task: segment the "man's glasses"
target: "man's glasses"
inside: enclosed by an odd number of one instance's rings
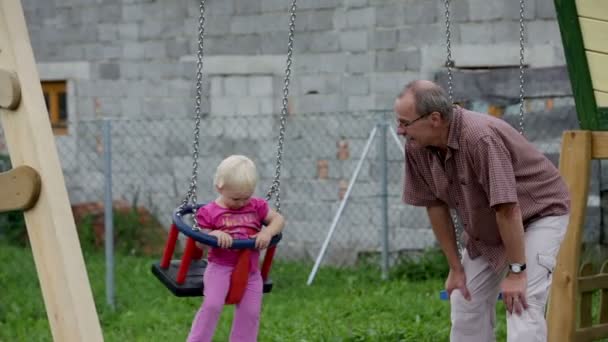
[[[406,123],[404,122],[399,121],[398,124],[401,127],[408,127],[415,123],[417,121],[428,116],[431,113],[427,113],[427,114],[422,115],[415,119],[411,121]]]

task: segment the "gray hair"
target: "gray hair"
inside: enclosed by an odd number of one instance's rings
[[[398,96],[400,98],[409,93],[413,95],[415,103],[416,112],[420,115],[427,115],[433,112],[438,112],[444,120],[449,121],[452,119],[453,111],[453,105],[443,88],[433,82],[420,80],[409,82]]]

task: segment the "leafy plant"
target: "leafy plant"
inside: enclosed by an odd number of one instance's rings
[[[449,267],[446,259],[441,250],[437,248],[433,248],[425,251],[419,256],[408,256],[403,258],[391,271],[391,276],[401,279],[406,279],[412,281],[418,281],[432,279],[441,279],[446,277],[449,271]]]

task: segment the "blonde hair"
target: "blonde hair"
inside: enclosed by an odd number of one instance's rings
[[[257,183],[257,172],[255,164],[252,160],[245,156],[241,155],[231,155],[222,161],[217,168],[214,179],[214,185],[219,188],[230,187],[228,188],[250,191],[248,190],[254,191]]]

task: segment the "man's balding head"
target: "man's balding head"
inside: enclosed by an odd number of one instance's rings
[[[441,86],[431,81],[425,80],[416,80],[407,84],[398,96],[398,100],[406,100],[406,96],[414,101],[416,112],[420,115],[424,115],[433,112],[439,112],[444,120],[450,121],[452,116],[452,103]]]

